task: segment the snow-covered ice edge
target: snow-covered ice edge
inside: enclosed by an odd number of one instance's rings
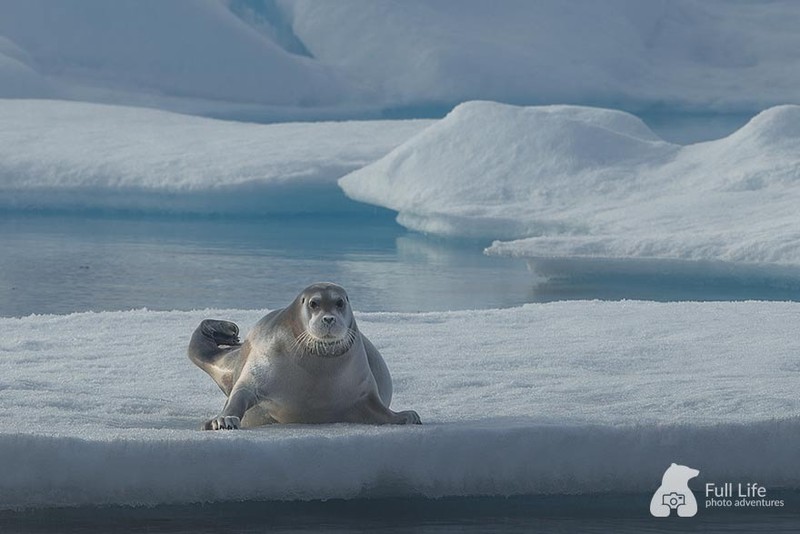
[[[519,107],[491,102],[467,102],[456,107],[449,115],[414,136],[377,161],[338,180],[349,197],[397,211],[399,223],[413,230],[446,236],[494,239],[488,254],[542,258],[639,258],[800,265],[800,234],[796,207],[800,199],[800,105],[779,106],[763,111],[738,130],[721,139],[683,146],[663,141],[638,118],[622,111],[574,106]]]
[[[796,468],[800,423],[797,419],[743,425],[723,424],[704,427],[692,425],[549,425],[513,420],[437,423],[418,428],[358,428],[347,424],[312,428],[274,428],[211,436],[171,431],[119,432],[112,440],[8,433],[0,435],[0,454],[9,459],[0,488],[0,509],[111,504],[143,505],[250,500],[298,500],[377,497],[507,496],[529,494],[573,494],[652,491],[658,484],[660,473],[673,461],[700,467],[705,480],[756,480],[770,488],[800,489],[800,476]]]
[[[263,311],[110,312],[0,319],[0,415],[10,423],[0,428],[0,455],[7,459],[0,483],[0,508],[15,508],[107,504],[156,504],[262,499],[317,499],[374,496],[449,496],[652,491],[669,462],[683,463],[700,469],[704,480],[756,480],[769,487],[800,488],[800,468],[796,445],[800,440],[800,342],[792,333],[800,317],[800,303],[675,303],[583,301],[528,305],[515,309],[416,314],[374,313],[357,315],[360,327],[385,355],[395,381],[394,409],[417,409],[426,423],[420,427],[377,427],[352,425],[278,426],[235,432],[210,433],[196,430],[202,420],[218,411],[224,400],[216,386],[184,356],[187,338],[198,321],[207,316],[235,319],[246,332]]]
[[[60,101],[0,99],[0,210],[47,211],[95,211],[185,214],[267,215],[277,213],[339,212],[357,210],[361,207],[345,197],[335,183],[339,177],[377,159],[432,122],[425,120],[256,124],[195,117],[155,110]]]

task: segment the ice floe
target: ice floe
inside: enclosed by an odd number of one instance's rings
[[[253,124],[200,118],[156,110],[58,101],[0,99],[0,209],[116,210],[145,212],[263,214],[279,212],[339,211],[353,208],[336,186],[337,177],[374,160],[426,126],[430,121],[355,121],[311,123]]]
[[[93,504],[150,504],[253,499],[311,499],[414,495],[434,496],[653,491],[671,461],[700,468],[702,480],[755,480],[768,487],[800,488],[796,445],[800,436],[800,345],[795,334],[800,305],[793,303],[671,303],[581,301],[528,305],[514,309],[415,314],[373,313],[357,315],[361,329],[383,352],[395,380],[394,409],[417,409],[425,424],[419,427],[378,427],[351,425],[277,426],[234,432],[201,432],[198,424],[218,411],[225,400],[215,384],[184,355],[188,337],[200,319],[211,316],[235,320],[247,332],[263,311],[110,312],[0,319],[0,414],[5,422],[0,429],[0,455],[6,459],[0,483],[0,504],[3,508]]]
[[[500,240],[487,249],[490,254],[549,258],[558,257],[647,258],[800,264],[800,228],[797,208],[800,198],[800,106],[779,106],[763,111],[735,133],[718,140],[683,146],[664,142],[635,117],[621,111],[569,106],[518,107],[488,102],[470,102],[457,106],[448,116],[402,144],[380,160],[342,178],[339,183],[350,198],[394,209],[405,227],[428,233]]]

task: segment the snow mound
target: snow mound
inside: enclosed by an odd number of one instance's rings
[[[395,121],[300,123],[262,125],[212,120],[146,109],[40,100],[0,100],[0,209],[67,209],[125,210],[150,212],[263,214],[273,212],[326,212],[354,209],[337,188],[335,180],[346,173],[376,159],[427,125],[429,121]]]
[[[640,2],[636,0],[579,0],[574,2],[510,0],[500,4],[471,0],[412,1],[401,2],[353,0],[320,3],[313,0],[278,0],[297,37],[315,59],[365,83],[388,102],[409,106],[438,102],[452,105],[466,100],[485,99],[516,103],[602,103],[614,107],[625,102],[627,109],[664,104],[677,107],[754,110],[781,103],[799,103],[800,58],[794,51],[800,48],[800,37],[795,29],[800,23],[800,6],[789,1],[764,3],[728,2],[724,0]]]
[[[152,94],[154,99],[163,96],[191,99],[233,101],[259,104],[321,106],[340,103],[356,90],[337,73],[317,62],[289,53],[267,36],[246,25],[221,2],[184,0],[142,3],[135,0],[120,0],[111,5],[101,0],[88,0],[53,3],[42,0],[0,2],[0,34],[34,58],[37,72],[52,78],[61,96],[92,100],[132,99],[126,93]]]
[[[0,96],[49,97],[152,107],[225,116],[249,113],[310,118],[376,115],[385,109],[440,109],[466,100],[486,99],[518,103],[590,103],[636,110],[663,106],[686,109],[750,111],[782,103],[800,103],[800,34],[800,4],[787,0],[769,2],[604,0],[540,1],[509,0],[499,4],[473,0],[408,1],[372,0],[309,1],[305,0],[174,0],[166,2],[83,0],[79,1],[7,0],[0,2],[0,36],[30,57],[23,68],[0,57],[0,81],[13,80],[15,87],[0,82]]]
[[[779,106],[763,112],[728,137],[684,147],[662,141],[636,118],[623,112],[567,106],[519,107],[487,102],[472,102],[459,105],[446,117],[375,162],[342,178],[339,183],[350,198],[398,210],[398,221],[410,229],[448,236],[464,236],[517,241],[493,243],[488,253],[546,258],[560,257],[657,258],[800,264],[800,237],[796,210],[800,197],[800,106]]]
[[[0,319],[0,414],[7,423],[0,428],[0,455],[7,460],[0,483],[0,508],[95,504],[156,504],[248,499],[312,499],[418,495],[439,496],[653,491],[671,461],[700,468],[702,480],[754,480],[768,487],[800,488],[796,444],[800,438],[800,362],[795,326],[800,318],[800,303],[668,303],[592,301],[528,305],[516,309],[417,314],[375,313],[357,315],[361,329],[383,353],[395,379],[394,409],[417,409],[425,424],[419,427],[379,427],[352,425],[290,425],[218,433],[197,431],[200,422],[219,411],[225,399],[213,382],[184,356],[189,336],[201,318],[217,317],[235,320],[246,333],[264,311],[110,312]]]

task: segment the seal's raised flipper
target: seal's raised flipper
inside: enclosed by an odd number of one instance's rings
[[[231,321],[207,319],[202,321],[199,328],[204,336],[214,341],[217,346],[225,345],[226,346],[239,346],[241,343],[238,337],[239,329],[237,325]]]
[[[208,319],[201,322],[193,334],[187,352],[190,360],[211,376],[225,394],[229,394],[234,384],[234,370],[238,367],[241,360],[241,344],[238,338],[239,328],[235,323],[229,321]]]
[[[207,319],[202,321],[193,334],[188,349],[188,354],[191,360],[202,368],[204,364],[214,362],[241,344],[238,337],[239,329],[235,323],[228,321]]]

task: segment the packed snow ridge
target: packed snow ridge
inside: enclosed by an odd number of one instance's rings
[[[234,319],[246,334],[264,311],[110,312],[0,319],[0,417],[0,457],[7,459],[0,482],[0,508],[72,505],[185,503],[231,500],[352,498],[368,496],[452,496],[655,491],[665,468],[673,461],[700,469],[702,481],[755,480],[771,488],[800,488],[796,446],[800,437],[800,342],[795,334],[800,315],[800,304],[753,302],[726,303],[572,302],[528,305],[515,309],[415,314],[381,313],[357,314],[360,328],[383,353],[394,377],[394,409],[415,409],[423,416],[423,426],[281,425],[231,432],[202,432],[198,425],[220,409],[225,399],[211,379],[190,363],[185,352],[190,334],[203,317]]]
[[[0,99],[0,209],[111,210],[178,213],[258,215],[280,212],[333,212],[353,209],[355,203],[348,201],[336,185],[337,178],[376,159],[428,125],[431,121],[391,121],[292,123],[264,125],[208,119],[155,110],[59,101]]]
[[[492,254],[548,258],[582,257],[679,259],[794,264],[800,263],[800,223],[797,207],[800,203],[800,106],[786,105],[765,110],[727,138],[685,146],[664,142],[635,117],[621,111],[571,106],[520,107],[488,102],[470,102],[457,106],[449,115],[399,146],[380,160],[342,178],[339,183],[350,198],[399,211],[398,221],[410,229],[441,235],[499,239],[487,251]]]
[[[132,0],[64,2],[41,0],[5,0],[0,3],[0,97],[29,98],[45,97],[144,106],[217,115],[258,114],[312,118],[377,114],[390,107],[452,106],[465,100],[484,99],[521,103],[590,103],[641,109],[655,105],[677,108],[751,111],[782,103],[800,103],[800,32],[800,4],[787,0],[770,2],[594,0],[485,3],[459,0],[393,2],[389,0],[320,2],[304,0],[177,0],[147,3]]]

